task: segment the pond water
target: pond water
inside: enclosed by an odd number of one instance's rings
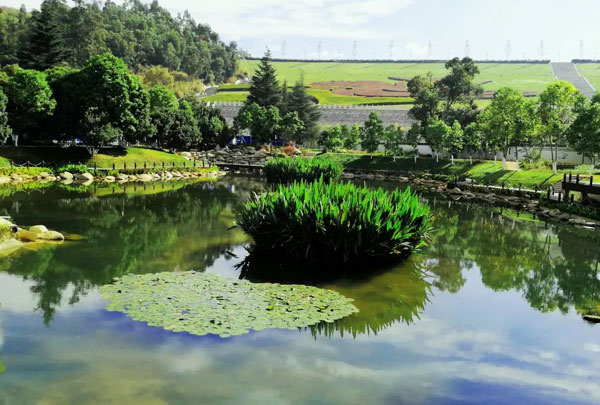
[[[237,278],[236,264],[244,258],[247,239],[238,229],[228,230],[234,220],[232,208],[262,184],[249,178],[227,177],[214,184],[119,186],[105,189],[69,190],[53,187],[0,194],[0,215],[9,214],[20,225],[46,224],[51,229],[84,236],[82,240],[58,245],[31,246],[15,255],[0,258],[0,372],[0,404],[168,404],[217,403],[242,404],[331,403],[366,404],[476,404],[559,404],[600,402],[600,327],[586,323],[576,309],[600,302],[598,266],[600,236],[597,232],[544,223],[510,210],[455,203],[433,197],[428,198],[437,219],[431,245],[401,265],[362,281],[341,281],[325,285],[353,299],[361,312],[332,324],[323,324],[297,331],[269,330],[228,338],[173,333],[130,320],[125,314],[107,312],[97,288],[124,274],[194,269]]]

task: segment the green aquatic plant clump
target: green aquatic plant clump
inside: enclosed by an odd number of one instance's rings
[[[289,264],[312,264],[304,267],[302,271],[319,273],[332,268],[359,266],[359,271],[364,272],[365,264],[373,264],[373,259],[394,260],[406,257],[414,250],[424,245],[433,222],[429,206],[420,202],[418,196],[408,188],[404,191],[389,191],[359,186],[349,183],[328,182],[320,180],[313,183],[300,182],[285,186],[281,185],[273,192],[256,196],[245,203],[237,212],[237,225],[253,238],[255,243],[251,250],[252,256],[265,257],[276,257]]]
[[[332,322],[358,312],[351,300],[336,292],[303,285],[288,285],[252,283],[246,280],[228,279],[215,274],[209,274],[191,271],[136,275],[127,275],[100,289],[104,299],[110,300],[106,310],[123,312],[135,320],[145,322],[149,325],[176,332],[186,332],[200,336],[210,334],[226,337],[248,333],[249,329],[260,330],[271,328],[298,329],[324,322]]]
[[[301,157],[294,157],[292,158],[277,158],[267,161],[263,170],[268,182],[275,183],[290,183],[296,181],[314,181],[322,178],[325,180],[334,180],[340,177],[344,167],[337,161],[325,159],[316,159]]]

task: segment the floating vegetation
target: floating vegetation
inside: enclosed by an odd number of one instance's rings
[[[323,322],[333,322],[358,311],[351,300],[334,291],[301,285],[258,284],[243,280],[227,279],[215,274],[208,274],[191,271],[136,275],[127,275],[101,288],[102,298],[110,300],[106,310],[123,312],[135,320],[176,332],[186,332],[196,335],[214,334],[224,337],[246,334],[250,329],[259,330],[271,328],[297,329]]]
[[[418,196],[408,188],[404,191],[389,191],[358,186],[348,183],[327,182],[322,179],[313,183],[301,182],[279,187],[271,193],[256,196],[244,204],[237,212],[237,225],[253,238],[255,243],[251,250],[252,256],[274,258],[285,264],[276,271],[291,273],[298,268],[301,274],[314,273],[322,275],[332,270],[341,270],[346,275],[353,266],[363,275],[373,268],[374,261],[395,261],[405,258],[416,249],[425,245],[428,233],[432,225],[432,215],[428,206],[420,202]]]

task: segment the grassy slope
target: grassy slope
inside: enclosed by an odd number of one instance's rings
[[[600,89],[600,64],[578,64],[577,67],[581,75],[585,76],[595,89]]]
[[[346,80],[352,81],[371,80],[388,81],[389,76],[405,78],[409,79],[417,75],[423,75],[430,71],[436,77],[442,77],[446,72],[442,63],[425,63],[421,64],[413,63],[344,63],[312,62],[308,63],[298,62],[272,62],[278,72],[280,80],[286,80],[290,83],[295,83],[303,73],[305,83],[309,84],[316,81],[323,81]],[[506,85],[524,91],[538,91],[542,89],[554,80],[549,65],[541,64],[490,64],[479,64],[480,73],[475,79],[480,82],[491,80],[494,82],[483,86],[487,90],[494,90]],[[241,61],[241,68],[251,75],[259,61]]]
[[[468,160],[462,160],[456,159],[453,166],[449,160],[441,160],[437,162],[432,158],[419,158],[415,164],[413,158],[396,158],[395,163],[392,157],[347,154],[337,153],[333,154],[321,155],[318,159],[324,156],[340,161],[345,167],[376,170],[398,170],[403,172],[418,171],[425,171],[448,175],[462,175],[481,183],[500,184],[504,183],[508,186],[516,186],[521,185],[526,188],[541,187],[547,187],[561,180],[562,174],[553,174],[551,170],[542,169],[514,171],[502,170],[501,162],[485,161],[481,162],[477,161],[471,166]],[[575,169],[568,172],[577,173]]]
[[[114,161],[117,167],[123,167],[123,163],[127,163],[128,167],[132,168],[135,162],[141,167],[145,161],[149,164],[157,163],[157,165],[163,162],[171,166],[173,162],[180,167],[186,160],[180,156],[164,152],[149,149],[139,148],[128,148],[125,153],[119,149],[103,149],[99,154],[91,159],[85,148],[76,148],[64,149],[52,147],[33,147],[35,148],[23,147],[18,148],[10,147],[4,147],[0,149],[0,167],[7,165],[9,160],[22,164],[28,161],[32,163],[37,164],[44,162],[49,165],[54,164],[60,164],[68,162],[85,164],[89,166],[93,166],[95,162],[99,168],[111,168]]]

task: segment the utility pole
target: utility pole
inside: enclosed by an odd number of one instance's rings
[[[539,52],[540,60],[543,60],[545,55],[545,45],[543,40],[541,40],[540,43],[539,48]]]
[[[394,41],[392,40],[389,45],[389,59],[392,60],[394,59],[393,55],[394,49]]]
[[[353,47],[352,51],[353,59],[356,60],[357,58],[357,43],[356,39],[353,43]]]
[[[506,44],[505,51],[506,60],[510,60],[511,50],[511,42],[509,39]]]
[[[465,57],[469,57],[470,55],[470,44],[468,40],[466,40],[465,45],[464,51],[464,55]]]
[[[428,46],[427,55],[428,59],[432,59],[433,50],[432,47],[432,41],[430,40],[428,44]]]
[[[317,51],[318,59],[321,60],[322,52],[322,42],[320,39],[317,46]]]
[[[285,59],[286,49],[286,41],[284,40],[283,39],[281,47],[281,51],[282,59]]]
[[[584,47],[584,43],[583,39],[581,39],[579,45],[579,56],[581,60],[582,58],[583,60],[585,51]]]

